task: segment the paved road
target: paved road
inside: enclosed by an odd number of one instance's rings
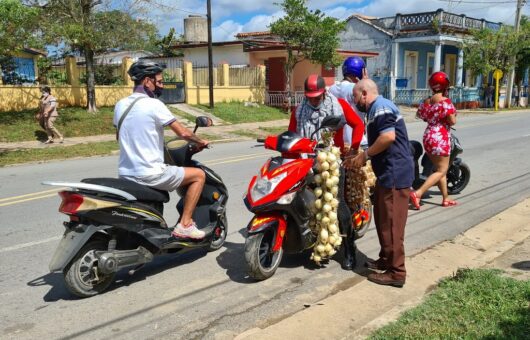
[[[127,339],[132,338],[229,338],[249,328],[271,324],[335,292],[352,286],[364,278],[358,274],[342,271],[335,260],[324,268],[316,268],[305,255],[286,257],[275,276],[264,282],[253,282],[246,277],[243,256],[244,239],[242,234],[250,216],[244,207],[241,198],[249,180],[271,153],[255,146],[251,141],[216,145],[213,149],[204,151],[199,157],[223,177],[230,191],[228,214],[230,232],[225,247],[214,253],[206,253],[200,250],[184,254],[161,257],[131,277],[124,273],[118,274],[117,281],[107,293],[88,299],[74,299],[63,286],[61,273],[47,273],[47,265],[62,232],[61,222],[66,219],[57,212],[59,197],[50,188],[39,185],[42,180],[61,180],[76,181],[84,177],[115,176],[117,157],[104,157],[11,167],[0,169],[0,278],[0,338],[32,339],[41,336],[52,339],[67,338]],[[459,120],[457,133],[465,149],[463,157],[472,169],[472,179],[468,189],[456,197],[461,204],[448,210],[435,205],[442,199],[434,190],[431,199],[419,212],[411,211],[407,228],[406,246],[409,256],[444,239],[448,239],[530,195],[530,158],[526,154],[530,140],[530,111],[506,114],[465,116]],[[376,256],[378,248],[375,232],[371,231],[359,243],[359,263],[367,256]],[[408,124],[411,137],[420,140],[424,125],[421,121]],[[165,207],[170,224],[176,220],[173,201]],[[363,269],[359,266],[356,272],[362,274]]]

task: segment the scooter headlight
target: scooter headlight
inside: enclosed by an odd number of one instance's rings
[[[287,205],[291,203],[295,197],[297,192],[296,191],[283,195],[277,202],[278,204]]]
[[[253,201],[257,201],[261,199],[271,193],[281,181],[287,176],[287,172],[282,173],[269,179],[269,178],[265,176],[263,177],[259,177],[256,181],[250,192],[251,197]]]

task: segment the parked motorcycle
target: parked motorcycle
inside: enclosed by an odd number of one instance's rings
[[[457,194],[464,190],[470,180],[470,167],[457,155],[463,153],[463,149],[458,139],[453,133],[451,136],[451,149],[449,163],[449,168],[447,174],[447,188],[449,194]],[[415,189],[419,188],[432,173],[434,169],[431,161],[428,156],[424,152],[422,144],[418,141],[412,140],[410,142],[412,151],[414,155],[415,167],[415,179],[413,185]],[[421,158],[421,174],[420,171],[420,156]]]
[[[226,205],[228,198],[228,191],[220,176],[200,162],[192,160],[192,156],[202,150],[192,143],[185,143],[174,138],[165,144],[165,159],[168,164],[202,169],[206,175],[205,185],[193,215],[194,220],[199,228],[206,232],[206,237],[201,240],[175,238],[163,217],[164,203],[169,202],[169,192],[155,189],[128,180],[111,178],[87,178],[78,183],[62,182],[44,182],[43,184],[69,188],[58,193],[62,199],[59,211],[69,216],[69,220],[63,223],[66,229],[49,265],[50,272],[62,271],[67,289],[78,297],[89,297],[105,291],[113,281],[115,275],[121,268],[134,267],[129,271],[131,275],[145,264],[151,262],[154,256],[197,248],[205,248],[209,251],[218,250],[223,244],[227,235]],[[194,132],[200,127],[211,126],[211,118],[198,116]],[[181,188],[178,192],[181,198],[177,205],[177,210],[181,216],[187,188]]]
[[[315,156],[320,148],[318,141],[302,137],[293,132],[284,132],[277,136],[269,136],[264,140],[257,140],[264,143],[265,148],[281,152],[281,156],[272,157],[263,165],[258,174],[251,179],[244,201],[248,210],[255,214],[247,227],[247,237],[245,243],[245,257],[249,274],[253,278],[257,280],[263,280],[272,276],[278,268],[284,253],[299,253],[314,246],[317,236],[310,229],[309,222],[315,214],[314,202],[316,198],[312,190],[316,163]],[[326,117],[323,121],[320,129],[333,129],[338,125],[338,121],[333,117]],[[348,237],[350,247],[354,249],[354,237]],[[345,223],[352,224],[349,216]],[[343,195],[343,190],[338,192]]]

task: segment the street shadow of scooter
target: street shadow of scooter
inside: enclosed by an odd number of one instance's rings
[[[199,249],[191,249],[187,251],[159,256],[155,257],[153,261],[147,264],[132,275],[129,274],[129,267],[119,271],[110,287],[100,294],[105,294],[119,288],[129,286],[166,270],[193,262],[207,255],[207,250]],[[58,272],[47,274],[34,279],[26,284],[31,287],[51,286],[51,289],[44,295],[43,300],[46,302],[54,302],[60,300],[75,300],[82,299],[70,293],[67,289],[64,283],[63,274]]]

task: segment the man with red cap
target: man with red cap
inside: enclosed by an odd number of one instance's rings
[[[311,74],[305,81],[304,86],[304,90],[305,97],[302,102],[291,116],[290,122],[288,130],[299,134],[304,137],[311,138],[312,134],[319,128],[324,118],[328,116],[334,116],[341,117],[341,124],[334,136],[334,144],[340,148],[344,153],[344,147],[343,128],[347,124],[353,128],[352,141],[352,149],[357,150],[363,136],[364,128],[363,122],[348,103],[342,99],[338,99],[327,91],[325,82],[323,78],[316,74]],[[351,213],[344,200],[344,169],[341,169],[339,188],[339,206],[338,210],[339,226],[342,233],[348,235],[344,243],[344,259],[342,265],[343,269],[352,270],[355,266],[355,251],[351,226]],[[320,132],[316,132],[315,138],[320,139]]]

